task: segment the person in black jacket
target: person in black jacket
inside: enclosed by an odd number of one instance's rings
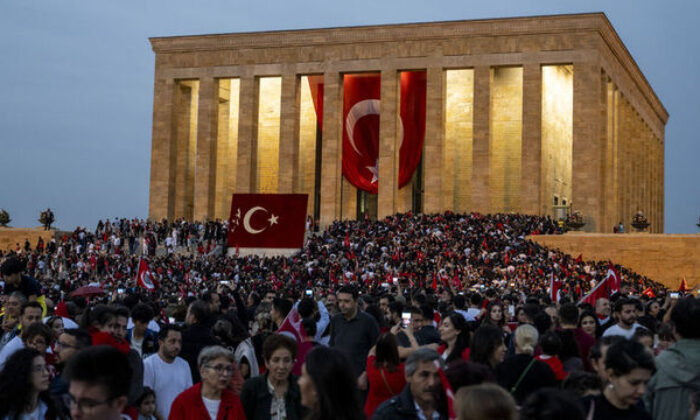
[[[537,330],[531,325],[525,324],[518,327],[514,335],[516,354],[505,359],[496,369],[497,382],[512,394],[519,405],[532,393],[543,387],[557,387],[556,378],[550,367],[544,362],[534,359],[533,354],[538,338]]]
[[[373,420],[410,420],[422,418],[432,419],[436,412],[442,420],[448,418],[439,405],[437,397],[441,391],[440,380],[437,367],[434,361],[438,361],[444,369],[444,363],[437,351],[427,348],[420,348],[410,355],[405,364],[405,373],[407,385],[400,394],[384,402],[376,409],[371,418]]]
[[[248,420],[280,419],[295,420],[300,420],[304,417],[305,409],[301,405],[301,396],[296,377],[290,373],[297,353],[297,343],[292,339],[282,334],[275,334],[268,337],[265,341],[263,347],[264,360],[267,371],[264,375],[251,378],[245,382],[241,395],[241,401]]]
[[[193,383],[200,382],[199,366],[198,368],[197,360],[199,353],[203,348],[217,344],[216,340],[211,332],[209,304],[201,300],[198,300],[191,303],[188,309],[185,321],[188,326],[182,333],[182,347],[180,356],[188,362],[191,371]]]

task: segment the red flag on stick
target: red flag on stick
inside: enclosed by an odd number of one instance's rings
[[[455,403],[455,396],[451,386],[438,360],[435,360],[434,363],[437,368],[440,379],[441,385],[446,396],[448,409],[448,420],[456,420],[457,418],[454,407]]]
[[[610,279],[611,283],[610,282],[610,287],[611,293],[619,292],[621,284],[621,278],[619,274],[615,268],[612,262],[609,262],[609,266],[606,279]]]
[[[594,306],[597,300],[601,298],[609,298],[612,293],[619,291],[619,276],[610,262],[610,265],[607,277],[596,285],[590,292],[579,301],[579,304],[586,302]]]
[[[656,296],[651,287],[649,287],[641,293],[641,294],[650,298],[655,298]]]
[[[432,288],[433,290],[437,290],[437,284],[436,275],[434,271],[432,281]]]
[[[295,339],[297,343],[301,343],[306,335],[303,327],[301,323],[302,319],[294,306],[292,308],[278,329],[278,333],[287,335]]]
[[[578,254],[580,255],[575,259],[575,263],[582,263],[583,261],[582,254]]]
[[[152,291],[157,290],[160,286],[157,281],[153,276],[149,267],[145,260],[141,259],[139,263],[139,268],[137,278],[137,284],[147,290]]]
[[[560,293],[559,293],[561,286],[561,282],[559,279],[555,278],[554,273],[550,273],[550,295],[552,302],[559,302],[560,298]]]
[[[683,277],[678,290],[680,292],[687,292],[688,290],[687,282],[685,277]]]

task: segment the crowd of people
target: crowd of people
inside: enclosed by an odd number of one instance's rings
[[[700,385],[700,302],[695,297],[680,295],[624,267],[615,266],[622,280],[618,292],[589,304],[581,298],[607,277],[609,261],[588,261],[546,248],[527,238],[531,235],[562,233],[562,228],[550,218],[512,214],[447,214],[398,214],[379,221],[337,221],[320,233],[308,233],[303,250],[289,257],[226,255],[227,222],[148,221],[120,219],[100,221],[93,232],[81,227],[51,241],[0,252],[3,307],[0,356],[0,419],[11,418],[254,419],[458,418],[463,419],[691,419],[696,418]],[[139,287],[135,277],[143,260],[150,267],[156,290]],[[551,293],[555,280],[560,292]]]

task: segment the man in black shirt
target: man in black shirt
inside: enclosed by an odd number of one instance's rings
[[[24,269],[24,263],[17,258],[11,257],[4,261],[0,267],[0,272],[5,283],[3,290],[3,294],[9,295],[15,291],[20,291],[30,301],[36,301],[39,296],[41,296],[41,288],[38,282],[33,278],[21,274]]]
[[[335,315],[331,322],[331,331],[330,346],[337,348],[346,353],[351,360],[353,369],[357,377],[359,389],[363,391],[367,390],[367,375],[365,369],[368,352],[375,343],[380,333],[379,327],[375,319],[370,315],[359,310],[357,301],[358,297],[357,289],[351,286],[342,286],[337,293],[337,300],[340,313]]]

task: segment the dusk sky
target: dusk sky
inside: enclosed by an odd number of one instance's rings
[[[63,1],[5,0],[0,7],[0,77],[6,85],[0,96],[0,207],[11,213],[13,227],[35,227],[41,209],[53,208],[59,228],[73,230],[78,224],[92,230],[100,217],[147,217],[153,96],[154,56],[147,38],[157,36],[184,35],[489,18],[604,11],[670,115],[666,128],[665,191],[665,232],[670,233],[696,233],[700,207],[700,75],[700,35],[697,18],[700,14],[700,3],[687,1],[571,1],[549,0],[527,1],[468,1],[356,0],[349,2],[325,1],[279,1],[241,2],[214,0],[199,2],[175,0],[119,1]]]

